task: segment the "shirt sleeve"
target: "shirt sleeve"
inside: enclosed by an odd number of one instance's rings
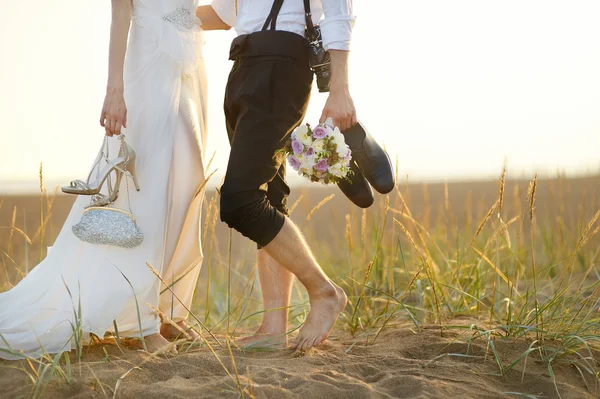
[[[221,20],[231,27],[235,27],[237,18],[236,13],[236,4],[235,0],[214,0],[211,2],[211,6],[217,14]]]
[[[322,0],[324,18],[320,23],[324,47],[328,50],[338,50],[349,51],[350,49],[352,31],[355,21],[355,17],[353,14],[352,0]]]

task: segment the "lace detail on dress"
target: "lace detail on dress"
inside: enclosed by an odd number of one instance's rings
[[[194,16],[190,10],[184,7],[179,7],[174,11],[170,13],[163,16],[162,19],[184,29],[192,29],[199,21],[197,17]]]

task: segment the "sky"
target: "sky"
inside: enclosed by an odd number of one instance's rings
[[[535,171],[546,177],[560,172],[569,175],[599,173],[600,164],[600,1],[448,1],[354,0],[354,11],[357,17],[350,61],[350,85],[359,118],[398,162],[399,173],[414,181],[481,179],[499,176],[505,158],[510,177],[530,177]],[[40,162],[48,187],[86,176],[104,135],[98,121],[106,86],[110,11],[110,0],[62,0],[27,2],[0,0],[0,193],[36,189]],[[227,60],[228,48],[235,32],[207,32],[204,51],[209,81],[209,154],[215,153],[216,185],[225,172],[229,151],[222,110],[224,88],[231,63]],[[314,90],[305,122],[317,123],[327,97]],[[303,183],[298,176],[290,176],[292,184]]]

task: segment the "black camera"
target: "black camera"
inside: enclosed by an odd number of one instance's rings
[[[317,85],[319,92],[330,92],[330,84],[331,72],[330,68],[331,60],[329,52],[325,50],[322,41],[321,31],[319,26],[315,25],[312,30],[307,28],[306,33],[306,37],[308,42],[309,52],[309,64],[311,69],[314,73],[316,75]]]

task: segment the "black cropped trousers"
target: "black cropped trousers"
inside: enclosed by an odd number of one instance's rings
[[[286,160],[281,154],[275,153],[283,147],[291,132],[304,118],[309,100],[313,76],[308,63],[308,51],[303,37],[293,33],[282,31],[263,31],[237,37],[232,43],[230,58],[235,61],[227,83],[224,105],[227,130],[231,146],[231,151],[224,182],[220,191],[220,212],[221,220],[258,244],[259,248],[267,245],[280,231],[288,212],[286,204],[290,190],[285,180]]]

